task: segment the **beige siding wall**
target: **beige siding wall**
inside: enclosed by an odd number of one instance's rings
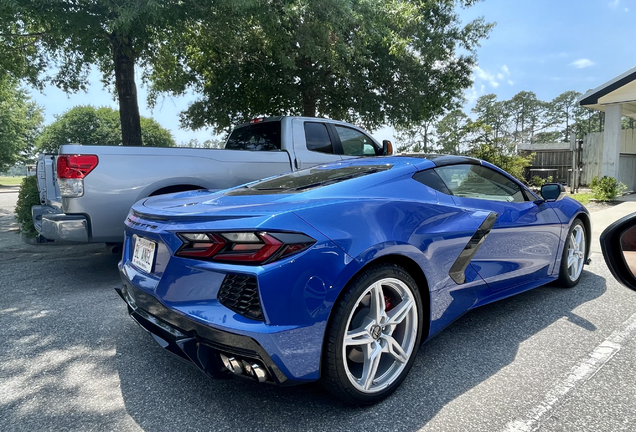
[[[581,177],[581,184],[585,185],[589,185],[593,177],[601,175],[604,135],[601,131],[601,133],[592,133],[585,136],[582,149],[583,155],[582,154],[583,169]],[[622,131],[621,140],[621,154],[636,154],[636,129],[628,129]]]

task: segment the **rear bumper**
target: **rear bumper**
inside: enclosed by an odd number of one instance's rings
[[[32,215],[35,228],[44,237],[51,240],[60,240],[76,242],[89,242],[88,223],[86,217],[81,215],[66,215],[56,208],[49,206],[32,206]]]
[[[117,292],[127,304],[130,316],[145,330],[151,335],[160,346],[181,358],[194,363],[203,373],[212,378],[227,377],[229,372],[221,357],[233,358],[242,363],[251,365],[256,364],[268,371],[266,382],[282,385],[292,385],[298,383],[288,379],[272,360],[260,344],[250,337],[224,331],[199,324],[167,308],[152,296],[124,281],[122,288],[116,288]],[[256,376],[249,376],[246,372],[244,376],[258,380]]]

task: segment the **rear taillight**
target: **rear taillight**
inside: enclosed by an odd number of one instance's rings
[[[98,159],[97,155],[59,155],[57,159],[57,177],[60,179],[73,179],[77,178],[82,179],[92,171],[98,164]]]
[[[252,265],[269,263],[303,251],[315,243],[314,239],[303,234],[296,233],[270,232],[257,232],[178,233],[179,237],[184,243],[174,255],[181,257]]]
[[[57,175],[60,192],[62,197],[79,197],[83,195],[84,191],[83,179],[87,175],[98,165],[98,159],[97,155],[63,155],[57,156]]]

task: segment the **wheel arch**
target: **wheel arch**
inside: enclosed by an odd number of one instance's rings
[[[178,184],[162,187],[152,192],[147,196],[154,196],[158,195],[165,194],[195,190],[202,189],[206,189],[205,187],[197,185],[191,184]]]
[[[431,296],[428,281],[421,267],[412,259],[403,255],[393,254],[380,257],[364,266],[360,271],[364,270],[367,266],[387,263],[394,264],[404,269],[415,280],[423,305],[423,314],[426,318],[423,324],[422,333],[422,341],[427,340],[430,332],[431,310]]]
[[[431,298],[428,281],[424,272],[418,263],[410,257],[403,255],[393,253],[378,257],[366,263],[350,276],[338,294],[333,304],[336,305],[342,298],[346,290],[345,288],[360,274],[372,266],[384,264],[394,264],[402,268],[415,280],[423,305],[423,316],[427,318],[423,321],[421,342],[427,341],[430,335],[431,319]],[[324,354],[327,341],[327,331],[324,332],[321,351],[321,359]],[[327,320],[327,328],[331,324],[333,317],[333,306]],[[319,375],[322,376],[323,361],[320,361],[320,370]]]
[[[586,257],[585,255],[586,262],[589,257],[591,251],[592,233],[590,216],[584,212],[579,212],[572,220],[572,224],[576,219],[580,219],[584,225],[586,238]]]
[[[334,305],[340,301],[345,292],[345,288],[360,274],[373,266],[387,263],[396,265],[403,268],[415,280],[423,305],[423,314],[426,318],[422,331],[423,333],[422,341],[428,339],[430,329],[431,307],[431,298],[428,281],[424,272],[419,264],[413,259],[409,257],[395,253],[380,256],[366,263],[355,271],[342,286],[343,286],[334,302]],[[332,316],[330,312],[327,322],[330,323]]]

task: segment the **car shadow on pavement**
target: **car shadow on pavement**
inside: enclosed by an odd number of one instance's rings
[[[583,277],[585,287],[566,289],[550,286],[539,288],[471,311],[429,342],[421,347],[412,370],[404,383],[392,397],[374,407],[354,408],[334,399],[315,384],[286,388],[258,384],[240,379],[212,380],[205,378],[199,371],[159,348],[145,332],[129,320],[124,336],[119,337],[116,343],[117,354],[116,359],[126,411],[141,428],[147,431],[158,431],[176,428],[194,430],[388,430],[418,430],[428,423],[444,406],[494,375],[515,360],[521,343],[561,319],[565,319],[587,331],[594,332],[596,326],[573,312],[579,306],[601,296],[606,290],[605,278],[586,271]]]

